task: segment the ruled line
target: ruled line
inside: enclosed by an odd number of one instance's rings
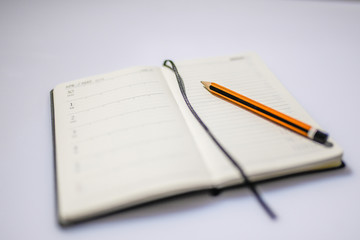
[[[118,114],[105,118],[100,119],[95,121],[93,121],[79,125],[69,128],[72,130],[74,129],[83,127],[98,123],[100,122],[107,121],[107,120],[119,117],[127,115],[134,113],[151,110],[158,109],[166,108],[170,106],[167,105],[162,105],[164,106],[159,106],[148,108],[138,109],[140,110],[129,111],[124,113]]]
[[[77,114],[90,111],[103,107],[113,104],[114,104],[126,101],[148,96],[162,95],[165,93],[149,93],[151,94],[146,94],[138,95],[130,97],[124,98],[114,101],[106,103],[96,106],[86,109],[75,112],[72,112],[67,114],[68,116],[71,115]]]
[[[79,140],[74,141],[74,143],[81,143],[98,139],[99,138],[116,134],[120,132],[123,132],[131,130],[138,129],[150,126],[156,125],[173,122],[175,121],[174,119],[170,119],[170,120],[159,121],[155,122],[142,124],[130,127],[124,128],[120,128],[100,134],[89,137]]]
[[[131,84],[123,86],[108,90],[104,91],[89,95],[82,97],[75,98],[70,100],[67,100],[67,102],[72,102],[81,100],[90,98],[96,96],[97,96],[111,92],[117,91],[117,90],[129,87],[140,85],[155,83],[158,83],[158,81],[153,81],[149,82],[141,82],[133,84]]]

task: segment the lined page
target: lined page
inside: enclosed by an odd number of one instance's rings
[[[94,215],[100,212],[105,212],[176,193],[202,188],[209,185],[209,175],[175,102],[167,86],[159,69],[147,67],[148,68],[136,68],[78,80],[57,86],[54,90],[56,153],[58,193],[60,216],[64,221]]]
[[[255,54],[248,54],[239,56],[214,58],[205,60],[181,62],[177,64],[178,70],[184,81],[188,97],[195,110],[220,142],[246,171],[252,179],[260,179],[278,172],[291,171],[300,167],[315,165],[319,163],[341,155],[341,151],[336,145],[332,148],[327,148],[260,117],[251,112],[229,103],[211,94],[202,87],[201,81],[215,82],[237,92],[293,117],[317,127],[317,125],[271,73]],[[187,122],[192,127],[195,137],[204,157],[213,173],[215,181],[222,182],[237,178],[239,175],[229,163],[227,159],[218,151],[216,147],[207,141],[203,131],[199,130],[199,126],[185,110],[183,114],[187,116]],[[174,78],[168,75],[170,84],[174,85]],[[173,87],[173,91],[176,96],[178,91]],[[177,100],[181,104],[181,96]]]

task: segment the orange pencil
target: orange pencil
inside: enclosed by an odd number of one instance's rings
[[[220,85],[212,82],[200,81],[208,91],[213,94],[221,97],[231,102],[255,113],[270,120],[291,130],[315,141],[321,143],[327,143],[328,134],[317,129],[307,124],[293,118],[277,111],[260,103],[253,100]]]

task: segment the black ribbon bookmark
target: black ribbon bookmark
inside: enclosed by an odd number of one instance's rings
[[[178,84],[182,95],[188,107],[193,115],[201,125],[210,137],[231,162],[238,170],[244,180],[244,184],[250,189],[259,203],[266,212],[272,219],[276,219],[276,216],[269,206],[265,202],[257,190],[255,184],[249,180],[249,179],[242,168],[234,159],[224,148],[214,136],[209,129],[201,119],[193,108],[189,101],[187,97],[184,83],[173,61],[169,60],[164,60],[163,66],[167,67],[173,71],[177,79]],[[172,66],[167,65],[168,63]]]

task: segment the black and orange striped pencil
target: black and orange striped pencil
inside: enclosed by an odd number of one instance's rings
[[[213,94],[229,101],[244,108],[253,112],[274,122],[291,130],[315,141],[321,143],[326,143],[328,138],[328,134],[313,127],[307,124],[293,118],[275,110],[251,99],[247,97],[235,92],[220,85],[212,82],[200,81],[208,91]]]

